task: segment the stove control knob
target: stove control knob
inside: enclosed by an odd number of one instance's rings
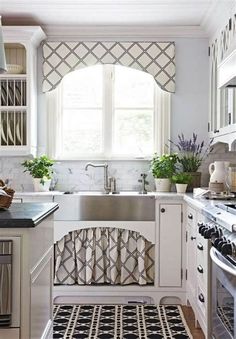
[[[211,232],[211,240],[215,241],[213,240],[220,237],[220,233],[218,229],[216,231],[216,228],[212,234]]]
[[[203,226],[200,231],[200,233],[203,237],[204,236],[204,232],[208,229],[206,226]]]
[[[214,241],[213,246],[217,248],[219,242],[223,241],[223,240],[220,236],[218,239],[217,237]]]
[[[227,245],[227,241],[223,240],[219,242],[217,246],[217,250],[220,252],[221,252],[223,245]]]
[[[224,255],[232,255],[232,244],[230,243],[226,243],[228,244],[223,244],[221,248],[221,253]]]
[[[200,235],[202,231],[205,227],[205,225],[201,225],[198,230],[198,231]]]
[[[210,239],[215,230],[215,228],[209,228],[208,230],[204,232],[204,238],[206,239]]]

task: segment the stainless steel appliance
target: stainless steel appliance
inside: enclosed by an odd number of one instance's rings
[[[211,337],[217,339],[231,339],[236,338],[236,203],[219,203],[206,208],[203,213],[207,218],[208,222],[205,224],[199,225],[199,232],[206,238],[210,239],[213,245],[210,251],[210,255],[212,260],[212,275],[211,280],[212,282],[211,319],[212,326],[211,331]]]
[[[12,262],[13,244],[13,240],[0,240],[0,287],[1,285],[0,292],[0,326],[10,326],[12,319]]]

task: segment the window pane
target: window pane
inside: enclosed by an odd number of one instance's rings
[[[154,79],[150,74],[140,71],[126,67],[120,66],[116,66],[115,69],[115,107],[124,108],[136,107],[140,108],[144,107],[144,108],[148,107],[149,108],[153,107],[154,101]]]
[[[69,73],[63,80],[63,104],[64,108],[91,108],[100,107],[101,109],[102,103],[103,80],[102,78],[103,74],[102,71],[102,65],[88,67]]]
[[[153,152],[153,110],[142,109],[138,110],[122,110],[116,109],[115,112],[114,130],[113,147],[114,153],[117,154],[131,155],[135,156],[136,155],[140,156],[151,155]]]
[[[102,110],[82,109],[84,110],[73,110],[65,109],[63,113],[63,125],[62,148],[64,149],[61,151],[65,154],[84,155],[97,153],[101,153],[103,149],[102,144]]]

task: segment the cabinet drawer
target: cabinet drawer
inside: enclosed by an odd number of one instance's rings
[[[205,317],[207,313],[207,299],[205,291],[203,291],[203,289],[199,286],[198,285],[197,292],[197,301],[199,314],[200,312],[202,316]]]
[[[197,264],[196,268],[197,276],[197,282],[198,284],[201,288],[205,295],[207,293],[208,283],[208,275],[207,268],[202,265],[198,263]]]
[[[209,242],[208,240],[203,238],[201,235],[197,234],[197,240],[196,244],[197,248],[196,250],[197,256],[197,262],[198,266],[199,264],[203,266],[207,269],[208,265],[209,255]]]
[[[195,225],[196,223],[196,219],[197,213],[192,207],[188,206],[187,209],[187,223],[191,226]]]

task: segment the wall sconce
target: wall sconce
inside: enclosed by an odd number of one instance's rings
[[[2,26],[1,21],[1,15],[0,18],[0,74],[3,73],[5,73],[7,71],[6,62],[5,52],[3,40]]]

